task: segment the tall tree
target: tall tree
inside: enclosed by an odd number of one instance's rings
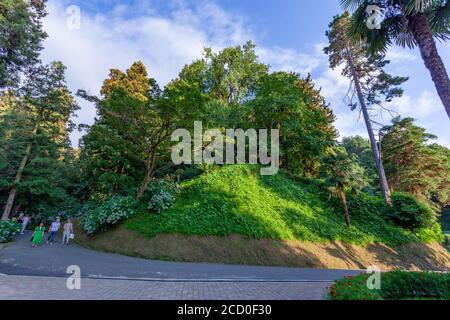
[[[1,146],[4,151],[14,153],[7,158],[11,160],[17,159],[17,162],[10,163],[8,171],[12,174],[9,183],[9,190],[2,217],[3,220],[8,219],[20,188],[29,187],[35,188],[37,179],[36,171],[30,175],[32,179],[36,178],[33,186],[30,179],[23,180],[25,170],[41,167],[41,172],[48,167],[49,162],[62,160],[64,152],[69,148],[68,133],[73,127],[70,118],[74,111],[78,108],[65,83],[65,66],[60,62],[55,62],[50,65],[34,67],[27,76],[24,86],[19,90],[19,96],[14,99],[7,98],[6,102],[9,106],[8,110],[2,117],[2,122],[6,124],[1,133],[3,137]],[[8,172],[5,178],[8,182]],[[33,158],[33,163],[29,162]]]
[[[99,117],[94,125],[89,129],[89,133],[83,138],[83,151],[81,156],[84,161],[84,175],[88,181],[97,180],[90,187],[103,194],[108,194],[133,190],[135,184],[139,183],[135,198],[140,199],[144,194],[157,166],[158,157],[162,151],[164,143],[168,141],[174,128],[175,118],[175,112],[171,113],[172,107],[176,108],[178,105],[165,103],[155,80],[149,78],[145,67],[142,62],[136,62],[125,72],[115,69],[111,70],[109,78],[105,80],[101,90],[102,98],[90,97],[84,92],[80,91],[79,95],[96,103]]]
[[[382,145],[386,166],[386,172],[392,189],[397,191],[408,192],[414,195],[420,199],[430,204],[445,206],[449,204],[450,186],[450,164],[449,160],[450,150],[444,147],[436,145],[427,145],[429,141],[436,138],[434,135],[427,133],[425,129],[415,125],[412,118],[397,118],[393,120],[392,124],[383,128],[385,134],[382,141]]]
[[[249,110],[249,126],[257,128],[271,128],[280,130],[280,138],[281,166],[286,169],[298,174],[309,175],[314,175],[318,173],[320,159],[333,144],[338,135],[333,125],[335,118],[331,110],[321,95],[319,90],[315,89],[310,76],[304,79],[297,74],[282,72],[276,72],[262,77],[254,98],[246,106]]]
[[[382,55],[372,56],[368,56],[367,49],[364,42],[356,42],[349,36],[350,22],[349,15],[347,11],[343,15],[334,17],[333,21],[330,25],[330,29],[326,34],[329,40],[329,46],[324,49],[324,52],[329,55],[330,68],[334,69],[343,64],[342,75],[351,79],[350,90],[350,105],[353,110],[358,104],[363,115],[368,133],[374,159],[377,165],[377,169],[381,187],[382,196],[387,204],[391,205],[390,193],[374,132],[369,108],[375,107],[379,107],[383,108],[382,101],[391,101],[394,97],[398,97],[402,95],[404,91],[399,86],[408,79],[401,77],[394,77],[386,73],[384,68],[389,62]],[[353,98],[356,95],[359,104],[353,103]]]
[[[445,0],[341,0],[341,4],[347,9],[354,11],[351,32],[358,38],[366,40],[372,53],[384,53],[390,45],[394,43],[403,47],[413,48],[418,45],[423,60],[430,73],[436,89],[449,117],[450,117],[450,79],[436,47],[435,38],[441,41],[449,40],[450,33],[450,2]],[[378,6],[384,19],[379,29],[367,27],[368,14],[367,9],[370,4]]]
[[[321,174],[325,178],[325,182],[331,193],[331,195],[339,198],[343,207],[344,215],[344,219],[347,226],[350,227],[350,218],[349,211],[347,206],[346,191],[355,192],[364,188],[367,184],[365,177],[364,169],[359,165],[355,156],[349,156],[343,147],[336,147],[329,156],[323,158],[321,170]]]
[[[0,3],[0,89],[7,88],[16,87],[20,81],[20,77],[21,73],[37,63],[39,58],[39,53],[42,48],[41,42],[48,36],[42,29],[42,19],[46,16],[45,7],[45,0],[38,1],[14,0],[2,0]]]

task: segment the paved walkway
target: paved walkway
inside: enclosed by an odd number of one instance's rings
[[[356,271],[244,266],[197,263],[184,263],[147,260],[93,251],[74,245],[65,246],[58,242],[53,245],[43,245],[38,248],[32,248],[29,241],[31,233],[17,237],[15,242],[0,248],[0,273],[8,276],[0,276],[0,299],[143,299],[307,299],[321,299],[329,285],[333,280],[358,273]],[[66,287],[67,267],[77,265],[81,269],[82,290],[69,291]]]
[[[172,282],[98,279],[80,279],[81,286],[79,290],[70,290],[66,288],[66,278],[18,276],[0,276],[0,300],[14,300],[18,299],[26,300],[113,300],[223,300],[322,300],[330,283],[286,282],[192,282]]]

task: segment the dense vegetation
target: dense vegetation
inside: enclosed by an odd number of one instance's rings
[[[407,272],[395,271],[381,274],[381,285],[379,290],[375,289],[373,290],[369,289],[367,283],[371,274],[365,274],[354,277],[349,277],[334,283],[330,289],[328,297],[331,300],[428,300],[450,300],[450,274],[445,273]]]
[[[435,212],[449,203],[449,150],[443,146],[426,144],[432,137],[410,119],[394,119],[392,125],[385,127],[382,143],[375,141],[370,115],[364,114],[370,140],[359,137],[345,138],[339,143],[332,110],[310,76],[286,71],[273,72],[256,55],[255,45],[251,42],[214,52],[211,48],[205,48],[202,58],[184,66],[177,77],[162,89],[141,61],[134,62],[127,71],[112,68],[97,97],[79,89],[76,95],[96,105],[97,115],[93,126],[81,125],[84,135],[78,149],[70,145],[69,134],[75,127],[71,120],[78,107],[66,84],[65,66],[61,61],[43,65],[38,58],[45,36],[41,26],[45,11],[45,1],[7,1],[0,3],[0,197],[4,221],[22,212],[33,214],[35,222],[49,220],[57,216],[80,216],[86,231],[93,234],[120,223],[147,236],[163,233],[180,233],[190,235],[227,235],[236,233],[255,238],[294,239],[312,241],[342,240],[346,242],[364,244],[379,242],[395,245],[412,241],[443,240]],[[183,128],[193,133],[194,121],[202,121],[204,130],[216,129],[223,134],[226,129],[280,129],[280,166],[283,173],[263,178],[252,166],[193,165],[188,163],[174,165],[170,158],[174,130]],[[387,74],[384,69],[389,63],[383,54],[370,55],[367,51],[370,41],[355,42],[349,37],[350,17],[348,13],[334,18],[327,33],[330,44],[324,51],[329,55],[331,69],[343,65],[343,75],[351,79],[359,101],[348,100],[351,109],[360,108],[363,113],[404,94],[401,86],[408,78]],[[200,152],[210,149],[211,145],[203,142]],[[234,150],[237,139],[232,137],[230,144]],[[182,182],[182,193],[179,194],[178,182]],[[246,162],[235,156],[234,162]]]
[[[363,195],[349,195],[348,204],[353,226],[347,228],[343,222],[340,203],[328,198],[328,193],[320,181],[293,177],[285,174],[273,176],[260,176],[257,167],[247,166],[226,166],[182,183],[182,192],[174,206],[160,214],[149,214],[144,210],[134,218],[127,221],[124,226],[129,229],[135,230],[150,238],[160,233],[178,233],[186,235],[226,235],[239,234],[258,239],[266,238],[287,240],[291,239],[321,242],[339,240],[350,243],[365,244],[379,242],[394,245],[423,240],[431,241],[442,240],[439,226],[435,223],[428,229],[417,229],[411,232],[395,226],[390,220],[388,213],[392,210],[385,206],[380,198]]]
[[[9,221],[0,221],[0,243],[4,243],[10,241],[12,237],[20,231],[20,225],[17,223],[13,221],[7,220]]]

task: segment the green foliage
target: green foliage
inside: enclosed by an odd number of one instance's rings
[[[23,71],[37,63],[42,46],[41,44],[47,35],[42,29],[42,19],[46,16],[45,7],[45,1],[31,1],[1,0],[0,5],[0,88],[8,87],[15,87],[20,81],[20,77]]]
[[[285,72],[276,72],[262,77],[261,81],[256,91],[256,97],[245,106],[248,110],[249,118],[253,120],[251,126],[257,128],[271,128],[280,130],[280,159],[281,167],[298,174],[311,175],[317,175],[320,159],[333,144],[337,136],[336,130],[333,126],[334,116],[331,110],[318,90],[315,88],[310,76],[303,80],[299,75]]]
[[[17,188],[18,194],[15,202],[24,211],[34,212],[37,207],[41,206],[54,209],[74,204],[78,184],[79,171],[76,152],[70,147],[68,135],[73,128],[71,117],[78,108],[65,82],[65,66],[59,62],[54,62],[48,65],[33,68],[28,78],[24,79],[24,85],[17,94],[8,93],[0,96],[0,198],[6,197],[12,188]]]
[[[396,44],[405,47],[413,48],[417,43],[415,23],[417,17],[424,17],[429,29],[430,34],[438,39],[443,41],[448,40],[450,35],[449,26],[449,8],[447,0],[435,0],[431,1],[423,0],[374,0],[370,1],[352,0],[341,0],[341,3],[345,9],[349,9],[353,11],[351,31],[353,35],[356,39],[366,39],[370,45],[369,48],[372,53],[382,52],[386,52],[389,46]],[[378,6],[382,11],[384,20],[379,30],[370,30],[367,26],[367,20],[368,16],[366,9],[369,4]]]
[[[348,190],[354,193],[364,188],[367,184],[367,182],[364,169],[358,164],[357,159],[354,155],[349,156],[344,148],[338,147],[333,150],[329,156],[322,159],[322,166],[321,171],[326,183],[333,193],[345,190]]]
[[[349,91],[346,96],[348,104],[351,110],[358,109],[363,115],[370,141],[373,158],[376,164],[382,194],[386,204],[390,204],[389,193],[389,188],[379,154],[379,149],[374,135],[371,117],[374,109],[378,108],[379,112],[384,111],[383,103],[391,102],[394,98],[403,96],[403,90],[400,86],[409,79],[408,78],[393,76],[387,73],[385,69],[390,62],[382,54],[372,55],[368,54],[367,49],[367,44],[363,41],[354,41],[349,33],[351,23],[349,13],[345,12],[344,14],[335,16],[330,24],[326,35],[329,41],[329,45],[323,49],[329,57],[330,68],[334,70],[341,66],[341,75],[350,79]]]
[[[382,149],[386,172],[390,185],[394,190],[413,194],[421,200],[426,202],[431,206],[445,206],[450,200],[450,164],[449,160],[450,150],[444,147],[435,145],[429,146],[427,142],[436,137],[426,132],[424,128],[414,125],[414,120],[411,118],[394,118],[391,125],[382,128],[385,134],[382,140]]]
[[[138,205],[137,201],[131,197],[124,197],[116,196],[92,209],[92,207],[88,206],[86,211],[83,216],[83,227],[86,232],[91,235],[97,232],[117,224],[124,220],[132,217],[136,214],[136,210]]]
[[[16,222],[11,220],[7,220],[5,221],[0,221],[0,243],[5,243],[10,241],[14,235],[18,233],[21,229],[19,224]]]
[[[355,155],[349,156],[344,148],[340,147],[336,147],[328,156],[322,159],[321,173],[325,180],[325,184],[333,197],[340,197],[344,212],[344,219],[347,226],[350,226],[350,220],[347,203],[345,192],[346,189],[354,193],[358,192],[366,186],[367,182],[364,170],[358,163]]]
[[[347,152],[350,156],[355,156],[357,161],[362,168],[364,168],[365,179],[368,181],[369,185],[363,189],[373,193],[380,189],[376,163],[373,157],[369,140],[359,136],[354,136],[352,137],[344,137],[342,140],[341,146],[345,148]]]
[[[237,107],[248,99],[252,97],[262,76],[266,75],[269,67],[258,61],[255,51],[255,45],[250,41],[242,46],[228,47],[218,53],[214,53],[211,48],[206,48],[204,54],[204,58],[207,67],[205,71],[206,90],[210,92],[215,99],[222,101],[231,106]]]
[[[257,239],[292,239],[322,242],[341,240],[340,241],[365,245],[370,243],[379,242],[391,245],[397,245],[420,240],[413,234],[395,226],[384,218],[385,206],[380,198],[365,196],[348,196],[350,212],[353,218],[352,228],[347,228],[342,222],[340,207],[336,208],[333,202],[327,202],[328,197],[321,183],[302,179],[293,180],[282,174],[271,176],[260,176],[258,166],[239,166],[225,166],[220,169],[181,184],[182,192],[174,206],[158,215],[149,215],[145,210],[137,216],[125,222],[124,227],[137,231],[146,236],[151,237],[161,233],[165,233],[206,236],[211,235],[222,236],[238,234]]]
[[[328,296],[330,300],[393,300],[420,299],[427,299],[446,300],[450,299],[450,274],[444,273],[418,272],[410,272],[394,271],[381,274],[381,286],[380,290],[370,290],[367,286],[367,280],[371,274],[362,274],[355,277],[348,277],[335,282],[330,289]]]
[[[174,203],[176,199],[176,195],[180,193],[180,189],[177,183],[170,180],[164,179],[158,179],[150,183],[147,190],[150,194],[150,200],[148,203],[148,209],[153,211],[159,213],[170,208]]]
[[[413,195],[402,193],[394,193],[392,196],[392,202],[393,206],[388,215],[391,220],[396,224],[406,229],[413,230],[430,227],[431,227],[438,222],[432,210],[425,205],[416,200],[416,199]]]
[[[175,202],[175,198],[172,193],[171,193],[167,191],[162,191],[158,193],[153,195],[152,196],[148,204],[148,209],[149,209],[155,212],[160,213],[165,210],[169,209],[174,203]]]
[[[337,281],[329,288],[328,297],[329,300],[384,300],[380,294],[378,290],[370,290],[367,285],[367,282],[369,275],[360,275],[355,277],[351,276],[345,278]]]
[[[367,43],[367,49],[372,55],[385,54],[390,46],[395,44],[412,49],[418,46],[425,64],[429,72],[448,115],[450,118],[450,100],[448,94],[450,90],[450,82],[443,59],[439,55],[435,40],[446,41],[450,40],[450,5],[448,0],[340,0],[344,7],[349,8],[354,12],[351,18],[351,22],[348,28],[348,34],[357,41]],[[383,21],[378,29],[367,28],[367,21],[368,15],[367,8],[369,4],[380,7]]]
[[[99,193],[108,197],[115,194],[130,195],[137,192],[138,187],[144,179],[148,179],[154,169],[156,160],[154,156],[164,140],[170,137],[165,110],[161,110],[158,100],[159,89],[155,81],[149,78],[145,67],[142,62],[136,62],[125,72],[115,69],[111,70],[109,78],[105,80],[101,91],[102,99],[89,96],[83,91],[79,91],[78,95],[88,100],[96,103],[99,117],[94,125],[90,127],[87,134],[83,138],[83,146],[81,154],[83,191],[89,195]]]
[[[385,102],[391,102],[394,98],[403,96],[403,90],[400,86],[409,79],[408,78],[389,75],[385,69],[391,62],[386,59],[384,54],[378,54],[370,55],[367,51],[367,43],[364,41],[355,41],[351,37],[350,33],[351,23],[351,17],[347,11],[341,15],[335,16],[330,24],[326,35],[329,41],[329,45],[323,49],[329,57],[330,68],[334,69],[339,66],[343,66],[341,74],[346,77],[359,82],[361,88],[364,101],[368,107],[379,107]],[[359,105],[352,100],[353,94],[350,94],[349,105],[353,111]],[[362,102],[358,100],[360,108]]]

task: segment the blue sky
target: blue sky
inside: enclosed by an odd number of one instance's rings
[[[262,61],[271,65],[272,70],[296,71],[304,75],[310,72],[337,116],[336,125],[342,136],[359,134],[366,136],[364,124],[358,117],[358,112],[351,112],[343,101],[349,82],[340,76],[339,70],[332,71],[328,67],[327,57],[321,51],[326,42],[325,33],[332,16],[341,12],[338,1],[322,0],[317,1],[295,0],[220,0],[213,1],[161,0],[136,1],[106,0],[77,1],[48,0],[49,15],[43,24],[49,36],[44,45],[43,60],[47,62],[53,60],[62,60],[67,66],[68,83],[71,90],[84,89],[97,95],[102,82],[107,76],[110,68],[127,69],[135,60],[142,60],[147,65],[150,75],[156,78],[162,86],[176,77],[182,66],[201,56],[202,47],[210,46],[217,50],[229,45],[241,44],[252,39],[258,46],[258,53]],[[438,142],[450,147],[450,122],[437,95],[429,74],[424,66],[417,49],[411,50],[393,47],[387,55],[393,62],[389,68],[392,73],[411,77],[405,87],[405,96],[392,103],[390,107],[404,116],[412,116],[430,132],[439,136]],[[81,109],[75,122],[92,124],[95,115],[95,107],[80,100]],[[440,54],[450,72],[450,43],[438,45]],[[67,11],[73,4],[80,8],[80,28],[70,27],[74,17],[72,11]],[[386,114],[376,118],[381,122],[389,123],[390,117]],[[72,141],[76,145],[81,134],[75,131],[72,136]]]

